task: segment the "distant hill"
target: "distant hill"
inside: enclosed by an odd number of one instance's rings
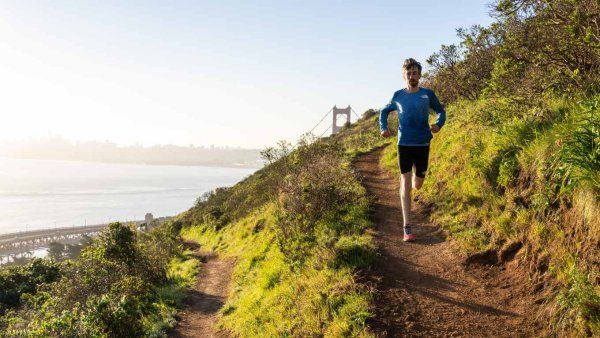
[[[146,147],[140,145],[128,146],[122,146],[109,142],[73,142],[60,137],[13,142],[6,142],[0,145],[0,156],[25,159],[65,160],[124,163],[139,163],[157,165],[198,165],[213,166],[256,167],[262,166],[259,149],[249,149],[211,146],[207,147],[190,145],[186,147],[173,145],[158,145]]]

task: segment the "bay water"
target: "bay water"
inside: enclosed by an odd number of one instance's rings
[[[217,187],[230,186],[252,173],[257,169],[196,166],[177,166],[41,160],[0,158],[0,233],[9,233],[23,231],[100,224],[117,221],[143,220],[146,213],[152,213],[154,217],[173,216],[192,207],[198,197],[204,193]]]

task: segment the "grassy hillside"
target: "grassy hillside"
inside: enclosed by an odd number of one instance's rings
[[[517,107],[503,106],[491,100],[465,101],[457,102],[449,107],[449,123],[433,141],[430,158],[431,167],[423,189],[416,194],[421,202],[431,204],[433,208],[432,220],[442,227],[453,241],[458,251],[466,255],[490,249],[500,251],[510,245],[523,245],[519,257],[521,263],[529,268],[532,286],[549,289],[548,310],[552,319],[552,331],[571,331],[574,327],[581,333],[598,333],[600,322],[600,289],[598,285],[600,254],[599,156],[600,126],[599,98],[592,98],[578,103],[560,99],[548,101],[548,113],[546,117],[515,118],[499,126],[481,120],[481,115],[505,114]],[[396,148],[391,146],[386,149],[382,163],[390,172],[397,172]],[[592,152],[588,147],[593,144]]]
[[[49,336],[161,336],[174,324],[174,315],[185,288],[191,286],[199,264],[175,245],[177,234],[200,243],[202,247],[236,259],[231,294],[222,310],[219,325],[240,336],[373,336],[366,324],[374,306],[369,288],[356,282],[356,270],[370,265],[376,254],[368,215],[370,201],[349,164],[356,155],[379,146],[387,146],[381,164],[397,175],[395,139],[380,138],[376,111],[370,110],[357,122],[335,136],[317,140],[305,136],[294,147],[284,143],[262,151],[269,164],[233,187],[219,188],[199,198],[195,206],[155,233],[141,235],[120,224],[114,224],[76,260],[64,262],[35,261],[30,266],[0,270],[0,279],[0,328],[14,335]],[[447,107],[448,122],[431,143],[431,167],[423,189],[416,194],[421,203],[431,205],[431,218],[445,231],[458,253],[466,256],[485,251],[499,254],[516,253],[514,264],[526,272],[523,282],[539,295],[550,332],[557,336],[600,336],[600,44],[600,3],[596,0],[498,0],[492,4],[493,23],[486,27],[477,26],[458,30],[460,44],[443,47],[429,59],[430,73],[425,75],[426,85],[432,87]]]
[[[600,236],[598,197],[598,144],[600,128],[599,98],[590,97],[577,100],[550,98],[525,112],[521,106],[492,99],[459,100],[448,106],[448,122],[432,143],[430,171],[424,187],[417,195],[421,202],[432,205],[432,220],[445,230],[459,254],[469,255],[486,250],[501,251],[509,246],[521,248],[516,259],[529,270],[530,287],[543,295],[551,332],[590,335],[598,331],[600,300],[598,281],[598,251]],[[384,140],[378,135],[377,114],[369,110],[363,119],[334,137],[312,143],[303,141],[293,152],[283,147],[269,150],[274,156],[273,163],[232,188],[217,190],[179,218],[184,226],[183,235],[225,255],[238,257],[232,294],[223,311],[222,326],[242,336],[267,332],[272,335],[370,336],[365,320],[370,314],[370,293],[352,280],[355,269],[369,265],[374,253],[367,216],[368,199],[347,164],[357,154],[388,143],[381,164],[394,174],[398,174],[395,139]]]
[[[520,265],[528,267],[533,291],[543,290],[550,330],[558,334],[584,336],[600,335],[600,141],[600,31],[597,24],[600,13],[599,1],[543,0],[502,0],[491,3],[492,25],[458,29],[460,43],[443,47],[427,60],[432,68],[426,79],[448,106],[449,122],[432,145],[431,159],[434,164],[420,198],[434,205],[433,219],[445,228],[459,250],[466,253],[522,247],[518,255]],[[393,151],[389,148],[386,164],[393,171]]]
[[[304,137],[293,150],[286,144],[265,151],[265,157],[272,163],[231,188],[220,188],[200,198],[196,206],[150,233],[141,233],[125,224],[113,223],[83,250],[80,257],[59,261],[55,259],[36,260],[25,266],[0,268],[0,333],[17,336],[164,336],[176,323],[176,313],[188,288],[195,282],[199,262],[178,243],[177,235],[200,242],[207,249],[238,258],[234,274],[234,288],[224,309],[221,325],[242,336],[255,336],[259,334],[284,335],[371,336],[365,322],[370,315],[370,291],[355,281],[356,269],[370,264],[375,253],[369,233],[370,224],[367,217],[369,201],[348,163],[354,154],[384,143],[378,135],[375,112],[369,111],[358,125],[349,126],[334,138],[317,140]]]
[[[223,310],[220,325],[240,336],[266,335],[271,336],[372,336],[364,322],[371,315],[369,290],[355,282],[356,269],[370,265],[375,253],[369,231],[371,225],[368,220],[369,202],[364,190],[357,180],[349,164],[354,155],[390,141],[379,137],[375,111],[368,111],[362,120],[329,139],[314,140],[304,137],[293,150],[287,145],[265,150],[264,155],[272,163],[231,188],[218,189],[202,198],[195,207],[179,216],[178,221],[183,226],[182,237],[201,243],[206,250],[215,250],[222,255],[236,257],[237,263],[234,271],[232,292]]]
[[[538,293],[545,306],[549,332],[559,335],[591,336],[600,334],[600,109],[600,31],[597,23],[600,16],[598,1],[544,0],[503,0],[492,3],[493,23],[487,27],[477,26],[458,30],[460,44],[444,46],[429,58],[430,72],[425,75],[426,86],[432,87],[447,106],[448,122],[432,143],[430,171],[424,187],[417,195],[421,202],[432,205],[432,219],[445,230],[459,254],[467,256],[483,251],[496,252],[501,256],[517,252],[516,263],[527,272],[531,290]],[[221,324],[241,335],[269,326],[272,333],[282,335],[311,334],[319,331],[304,318],[318,318],[323,333],[342,322],[347,334],[368,335],[363,319],[368,315],[368,293],[347,281],[343,290],[311,288],[314,271],[326,271],[350,282],[353,269],[368,264],[372,251],[366,217],[366,198],[347,166],[352,156],[385,142],[378,136],[376,117],[371,115],[333,138],[313,143],[304,142],[292,153],[285,146],[265,151],[272,164],[235,187],[216,192],[182,218],[188,235],[206,243],[225,254],[235,254],[242,262],[236,273],[236,286]],[[321,290],[324,303],[355,293],[362,300],[348,312],[337,307],[303,307],[300,313],[264,300],[281,291],[279,283],[296,287],[295,278],[304,283],[302,300],[318,299]],[[397,174],[394,140],[390,140],[381,164]],[[247,320],[237,309],[252,309],[268,318],[268,325],[255,315]],[[290,313],[290,317],[267,313],[271,308]],[[299,298],[286,304],[304,304]],[[266,228],[271,237],[261,234]]]

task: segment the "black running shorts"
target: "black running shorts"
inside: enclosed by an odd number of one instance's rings
[[[412,171],[413,165],[415,168],[415,174],[419,177],[424,178],[428,167],[429,146],[406,146],[398,145],[398,159],[400,170],[402,174],[407,173]]]

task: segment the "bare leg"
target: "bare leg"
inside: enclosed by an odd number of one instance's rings
[[[413,178],[412,186],[413,188],[418,190],[422,187],[424,180],[424,178],[419,177],[415,175],[411,178]]]
[[[403,220],[403,226],[405,227],[410,224],[411,194],[412,182],[412,172],[408,172],[401,175],[401,182],[400,193],[402,210]]]

